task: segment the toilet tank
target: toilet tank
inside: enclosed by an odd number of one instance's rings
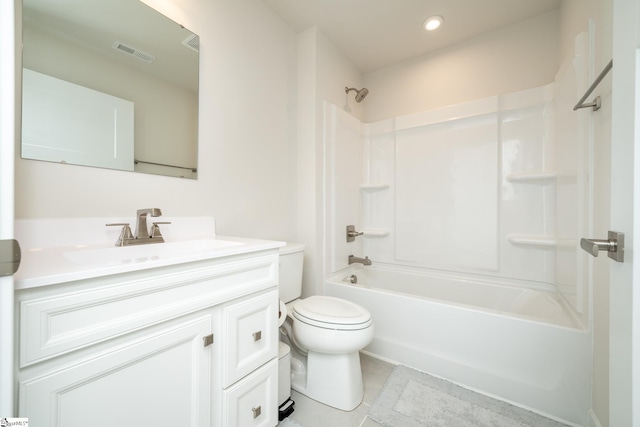
[[[287,245],[279,249],[279,293],[280,299],[286,303],[298,298],[301,296],[304,252],[304,244],[294,243],[287,243]]]

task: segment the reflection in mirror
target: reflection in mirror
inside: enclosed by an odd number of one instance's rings
[[[170,176],[197,178],[198,62],[199,40],[197,36],[138,0],[23,0],[23,105],[22,158],[135,171]]]

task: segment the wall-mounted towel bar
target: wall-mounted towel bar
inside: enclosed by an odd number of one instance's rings
[[[583,96],[573,108],[574,111],[578,109],[583,108],[592,107],[594,112],[595,111],[599,110],[601,106],[601,100],[600,96],[596,96],[596,97],[592,102],[585,104],[584,101],[590,96],[593,91],[612,68],[613,64],[613,60],[611,60],[605,67],[592,84],[587,90]]]

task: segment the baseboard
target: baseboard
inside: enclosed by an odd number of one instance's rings
[[[389,363],[393,365],[399,365],[403,363],[397,361],[377,354],[366,350],[360,350],[360,353],[362,353],[370,357]]]
[[[593,411],[593,409],[589,409],[588,415],[589,421],[589,426],[587,427],[602,427],[602,426],[598,419],[596,415]]]

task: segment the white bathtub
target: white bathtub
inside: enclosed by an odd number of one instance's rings
[[[350,300],[367,308],[372,314],[375,325],[375,340],[364,350],[446,379],[467,387],[562,421],[578,425],[587,425],[590,405],[591,351],[591,333],[579,327],[567,304],[556,293],[488,283],[484,281],[374,266],[344,271],[325,282],[325,294]],[[347,279],[354,273],[357,277],[357,284],[350,284]]]

